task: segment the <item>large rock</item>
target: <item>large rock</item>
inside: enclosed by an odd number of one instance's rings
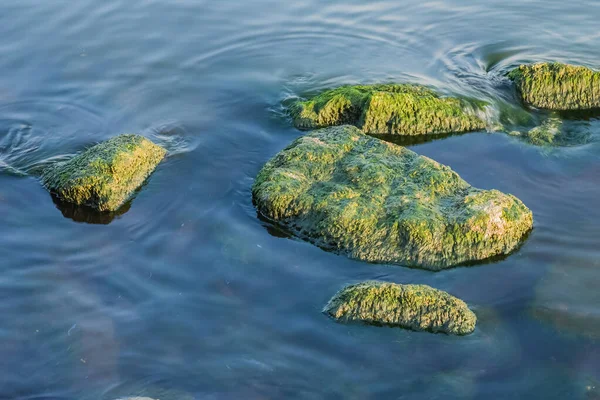
[[[118,136],[90,148],[66,162],[51,166],[42,173],[42,182],[51,192],[64,201],[78,205],[88,206],[101,211],[114,211],[126,202],[134,192],[154,170],[166,154],[166,150],[140,135],[127,134]]]
[[[511,71],[508,75],[515,83],[523,102],[537,108],[553,110],[586,110],[600,108],[600,73],[585,67],[569,65],[558,63],[541,63],[530,65],[522,65]]]
[[[476,324],[476,316],[463,301],[443,291],[438,290],[425,285],[403,285],[374,281],[368,281],[346,287],[337,293],[324,308],[324,312],[339,321],[360,321],[368,324],[391,325],[419,331],[442,332],[450,334],[463,335],[473,332]]]
[[[327,91],[309,100],[296,102],[291,108],[295,126],[300,129],[311,129],[346,124],[356,125],[366,134],[431,135],[464,132],[486,129],[486,122],[476,115],[478,103],[450,97],[441,97],[428,88],[416,85],[404,84],[386,84],[388,85],[346,86]]]
[[[253,199],[260,213],[267,218],[310,242],[353,258],[371,262],[396,263],[436,270],[508,253],[515,249],[532,226],[532,213],[518,198],[493,190],[481,190],[472,187],[450,168],[402,147],[365,135],[353,126],[341,126],[318,130],[299,138],[265,165],[257,177],[253,187]]]

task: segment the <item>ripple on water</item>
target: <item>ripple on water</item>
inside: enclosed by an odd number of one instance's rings
[[[529,144],[549,148],[559,148],[583,146],[600,140],[600,110],[551,112],[532,108],[522,104],[511,81],[506,77],[507,73],[521,63],[528,48],[508,41],[489,44],[481,44],[477,42],[459,44],[449,49],[440,50],[433,63],[443,74],[443,81],[420,77],[410,73],[400,73],[392,79],[374,80],[356,80],[351,76],[321,77],[316,74],[308,74],[291,77],[284,86],[279,97],[280,103],[269,110],[276,116],[292,123],[287,111],[290,105],[299,99],[309,98],[325,90],[349,84],[362,84],[392,82],[421,84],[431,87],[441,94],[476,99],[488,104],[478,115],[487,122],[487,130],[491,132],[503,132],[508,133]],[[441,136],[405,140],[405,145],[418,144],[444,138]],[[554,121],[559,121],[555,132],[548,129],[554,125]]]
[[[101,112],[93,108],[64,102],[40,100],[31,100],[0,104],[0,173],[18,176],[37,176],[50,164],[66,160],[85,149],[122,132],[115,132],[110,129]],[[168,150],[168,156],[159,168],[166,168],[174,157],[193,151],[198,143],[198,135],[191,133],[183,124],[173,121],[164,121],[138,131]],[[98,224],[107,224],[128,211],[131,206],[132,199],[115,212],[101,213],[88,207],[65,203],[52,195],[52,201],[64,216],[78,222]],[[139,194],[141,189],[134,194],[133,199]]]
[[[0,173],[6,173],[24,175],[38,175],[45,166],[52,162],[64,159],[90,145],[104,139],[107,134],[107,126],[99,111],[79,105],[49,100],[31,100],[0,104]]]

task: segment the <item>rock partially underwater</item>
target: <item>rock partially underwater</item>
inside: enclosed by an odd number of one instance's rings
[[[600,108],[600,73],[585,67],[556,63],[540,63],[531,65],[522,65],[510,72],[507,76],[515,82],[519,94],[523,102],[537,108],[561,111],[574,110],[586,110]]]
[[[436,270],[508,253],[515,249],[532,226],[532,213],[518,198],[493,190],[481,190],[472,187],[450,168],[402,147],[366,135],[353,126],[338,126],[315,131],[299,138],[265,165],[257,177],[252,190],[254,202],[262,215],[310,242],[356,259],[372,262],[394,263]]]
[[[541,146],[556,146],[562,144],[563,140],[561,140],[562,125],[562,120],[555,117],[550,117],[542,122],[539,126],[533,128],[527,131],[522,132],[516,131],[511,131],[510,134],[521,138],[526,141],[534,145]]]
[[[346,86],[327,91],[307,101],[300,101],[291,106],[291,113],[296,127],[300,129],[310,129],[347,124],[356,125],[365,133],[373,134],[422,135],[433,135],[466,132],[485,129],[487,123],[476,114],[481,105],[477,103],[451,97],[440,97],[432,90],[422,86],[406,84],[383,84],[381,85],[368,85]]]
[[[127,134],[118,136],[90,148],[66,162],[49,167],[42,173],[42,183],[55,195],[63,201],[78,205],[90,207],[99,211],[114,211],[124,204],[152,172],[165,156],[166,150],[140,135]]]
[[[338,292],[324,308],[324,312],[340,322],[357,321],[369,324],[398,326],[404,328],[419,331],[441,332],[449,334],[465,335],[474,331],[476,323],[476,316],[463,301],[443,291],[438,290],[425,285],[404,285],[374,281],[369,281],[348,286]]]

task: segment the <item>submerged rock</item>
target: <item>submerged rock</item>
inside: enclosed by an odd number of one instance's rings
[[[114,211],[124,204],[151,173],[165,156],[166,150],[140,135],[127,134],[118,136],[90,148],[66,162],[49,167],[42,173],[42,183],[61,200],[78,205],[88,206],[101,211]]]
[[[396,263],[436,270],[508,253],[515,249],[532,226],[532,213],[518,198],[495,190],[481,190],[472,187],[450,168],[402,147],[366,135],[353,126],[340,126],[318,130],[299,138],[265,165],[257,177],[252,190],[254,202],[262,215],[310,242],[356,259],[372,262]]]
[[[419,135],[432,135],[465,132],[485,129],[486,123],[476,115],[477,104],[450,97],[440,97],[432,90],[422,86],[406,84],[383,84],[381,85],[369,85],[345,86],[324,92],[310,100],[296,102],[291,109],[295,126],[300,129],[310,129],[347,124],[358,126],[364,133],[375,134]]]
[[[550,323],[560,332],[567,335],[585,337],[593,339],[600,339],[600,310],[597,305],[600,304],[600,293],[597,289],[600,284],[600,276],[598,272],[600,261],[593,264],[585,263],[581,264],[576,261],[565,260],[552,265],[546,274],[535,288],[535,295],[531,309],[532,314],[538,319]]]
[[[510,132],[511,135],[520,137],[531,144],[539,146],[554,146],[562,144],[563,140],[561,140],[562,126],[563,124],[561,119],[555,117],[551,117],[543,121],[541,125],[524,132],[514,131]]]
[[[600,108],[600,73],[585,67],[556,63],[540,63],[531,65],[522,65],[510,72],[507,76],[515,82],[518,92],[525,103],[537,108],[561,111],[572,110],[582,110]]]
[[[324,308],[324,312],[339,321],[359,321],[369,324],[376,324],[397,326],[418,331],[442,332],[450,334],[463,335],[473,332],[476,324],[476,316],[463,301],[443,291],[435,289],[425,285],[404,285],[374,281],[369,281],[345,287],[334,296]]]

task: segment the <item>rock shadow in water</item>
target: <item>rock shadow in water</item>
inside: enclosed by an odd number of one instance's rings
[[[108,225],[110,223],[116,218],[126,213],[130,209],[131,205],[132,199],[129,200],[117,210],[113,212],[101,212],[92,208],[93,207],[78,205],[64,201],[51,192],[51,197],[57,209],[60,210],[64,217],[71,219],[76,222],[82,223]]]

